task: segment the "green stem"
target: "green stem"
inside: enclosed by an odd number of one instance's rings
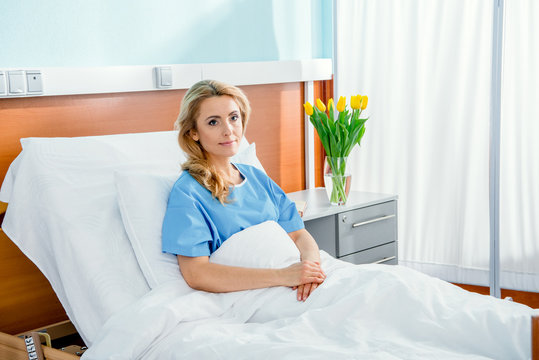
[[[330,167],[332,171],[332,187],[330,197],[330,202],[338,204],[341,203],[346,203],[347,199],[346,190],[346,160],[336,158],[332,157],[328,157],[328,162]]]

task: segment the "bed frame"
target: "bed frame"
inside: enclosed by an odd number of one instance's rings
[[[21,338],[0,332],[0,359],[19,360],[27,360],[29,359],[24,340]],[[71,360],[78,359],[79,357],[70,353],[52,348],[47,346],[42,346],[44,359],[51,360]]]
[[[7,99],[0,99],[0,181],[4,179],[9,165],[21,150],[20,137],[69,137],[171,130],[178,111],[180,102],[186,90],[168,90],[147,92]],[[251,102],[253,113],[246,134],[248,141],[256,143],[258,157],[270,176],[287,192],[305,189],[304,117],[302,107],[304,100],[304,82],[257,85],[242,87]],[[15,335],[67,321],[67,316],[49,283],[33,263],[25,257],[22,253],[0,229],[0,359],[28,359],[23,340]],[[322,186],[323,149],[320,142],[315,141],[315,186]],[[314,83],[315,97],[327,101],[332,95],[333,81],[318,81]],[[539,316],[532,319],[533,359],[539,360]],[[44,354],[46,359],[76,359],[76,355],[45,347]],[[0,203],[0,223],[7,204]]]

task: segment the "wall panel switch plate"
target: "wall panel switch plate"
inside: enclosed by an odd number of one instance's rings
[[[0,96],[2,96],[6,95],[7,92],[6,77],[5,73],[2,71],[0,71]]]
[[[25,72],[21,70],[17,71],[7,71],[8,79],[7,83],[8,87],[8,95],[15,96],[20,96],[25,95],[26,91],[26,86],[25,88],[26,81]]]
[[[26,70],[27,91],[29,95],[41,94],[43,93],[42,78],[41,71],[37,70]]]
[[[155,68],[156,87],[159,88],[172,88],[173,83],[172,78],[172,68],[169,66],[161,66]]]

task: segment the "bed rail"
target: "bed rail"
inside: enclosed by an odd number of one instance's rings
[[[21,360],[28,360],[28,355],[25,343],[22,338],[0,332],[0,359]],[[45,346],[42,347],[45,360],[70,360],[81,359],[78,356]]]

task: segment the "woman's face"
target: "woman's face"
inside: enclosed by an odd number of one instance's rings
[[[199,110],[199,115],[196,121],[196,130],[192,129],[190,134],[194,141],[198,141],[208,154],[210,161],[233,157],[238,152],[240,143],[243,133],[241,114],[239,107],[232,97],[228,96],[216,96],[202,100]]]

